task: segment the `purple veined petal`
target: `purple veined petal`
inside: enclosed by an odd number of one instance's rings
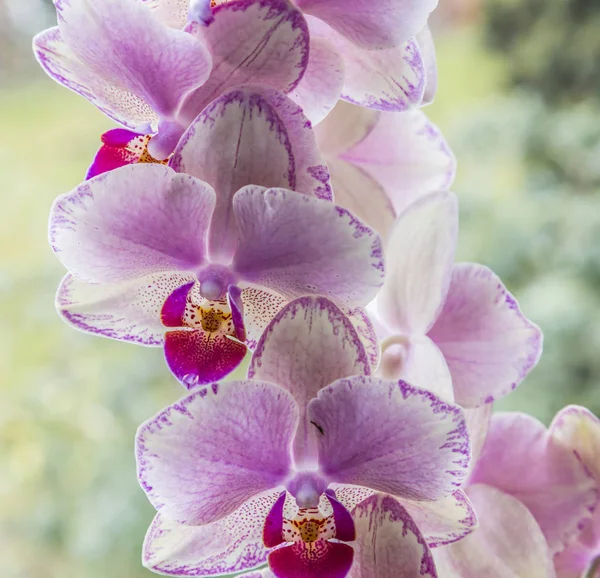
[[[316,396],[320,389],[343,377],[370,373],[370,365],[364,348],[357,333],[349,320],[336,305],[326,298],[306,296],[292,301],[275,316],[263,333],[254,352],[248,371],[248,377],[279,384],[290,392],[299,406],[300,421],[294,442],[294,459],[297,465],[315,461],[317,453],[315,436],[316,430],[310,423],[306,411],[309,401]]]
[[[219,381],[229,374],[240,365],[246,354],[247,350],[246,346],[230,336],[219,334],[213,334],[200,330],[186,330],[167,331],[165,335],[164,351],[167,365],[175,377],[188,389],[201,385]]]
[[[434,578],[438,577],[432,555],[424,537],[406,509],[395,499],[391,496],[380,494],[375,494],[356,506],[352,512],[357,531],[357,540],[355,544],[355,561],[348,578],[391,578],[419,576]]]
[[[411,110],[400,113],[380,113],[370,131],[365,137],[342,153],[341,158],[366,171],[376,179],[385,190],[397,214],[399,214],[415,201],[424,195],[449,189],[454,179],[456,171],[456,160],[441,132],[421,110]]]
[[[384,188],[366,171],[359,167],[341,159],[329,159],[328,164],[331,174],[336,205],[337,204],[347,209],[375,230],[381,237],[383,242],[386,242],[396,220],[396,214]]]
[[[301,541],[271,551],[268,558],[270,568],[277,578],[346,578],[353,562],[354,552],[352,547],[344,543],[332,542],[320,539],[309,545]]]
[[[250,184],[267,187],[284,187],[321,198],[332,199],[328,170],[318,150],[310,124],[299,107],[284,95],[272,89],[255,87],[234,89],[218,98],[201,113],[182,138],[169,164],[177,171],[191,174],[211,184],[217,192],[217,204],[210,231],[209,248],[211,259],[229,261],[239,242],[232,207],[233,196],[240,188]]]
[[[426,79],[425,89],[421,105],[423,106],[429,104],[433,101],[437,91],[438,83],[438,78],[436,57],[434,40],[430,29],[427,24],[415,37],[419,47],[422,59],[425,65]]]
[[[310,40],[310,56],[305,73],[300,82],[289,95],[293,100],[301,106],[305,114],[314,125],[320,123],[329,113],[333,109],[340,97],[344,83],[344,61],[333,45],[325,39],[312,36]]]
[[[262,190],[258,187],[248,186],[235,195],[233,203],[239,234],[239,244],[232,266],[236,273],[248,283],[267,287],[290,297],[295,297],[310,293],[331,297],[349,307],[362,307],[373,298],[381,285],[384,273],[380,239],[375,233],[346,210],[327,201],[283,189]]]
[[[244,323],[246,331],[246,344],[250,350],[254,350],[264,330],[273,318],[289,301],[284,296],[272,291],[268,291],[263,288],[251,287],[247,287],[242,290],[241,297],[244,309]]]
[[[54,27],[46,30],[36,35],[33,41],[33,47],[36,58],[46,73],[57,82],[84,97],[108,116],[121,125],[134,129],[142,127],[158,126],[158,116],[151,106],[140,98],[102,78],[84,65],[73,53],[65,42],[58,27]]]
[[[140,427],[136,439],[136,452],[139,481],[152,504],[164,516],[179,522],[194,525],[208,524],[223,518],[260,493],[280,486],[290,471],[290,447],[298,422],[298,409],[292,397],[279,386],[255,381],[240,381],[215,384],[200,389],[166,409]]]
[[[195,276],[176,273],[168,273],[147,276],[130,281],[114,284],[91,284],[79,281],[70,275],[66,276],[61,283],[56,298],[56,307],[61,317],[71,326],[87,333],[149,346],[163,346],[165,327],[161,321],[161,310],[169,295],[179,287],[193,282]]]
[[[125,89],[145,102],[161,117],[171,118],[177,113],[182,100],[191,91],[205,83],[209,76],[212,64],[210,52],[204,44],[189,34],[166,26],[143,3],[131,0],[115,0],[109,3],[102,0],[87,0],[83,2],[56,2],[60,32],[65,42],[80,61],[96,74],[111,84]]]
[[[372,377],[356,376],[338,381],[318,392],[318,397],[309,402],[308,411],[309,419],[318,431],[320,469],[330,482],[362,486],[408,499],[431,501],[448,496],[459,488],[466,473],[470,456],[466,425],[462,409],[442,401],[431,393],[406,384]]]
[[[388,48],[396,46],[413,36],[424,27],[430,14],[437,5],[437,0],[401,0],[392,3],[384,0],[296,0],[297,4],[303,11],[324,21],[354,44],[369,49],[377,49]]]
[[[84,182],[73,191],[57,198],[51,210],[49,232],[51,246],[64,266],[78,279],[90,282],[110,283],[128,280],[159,272],[195,270],[205,262],[205,238],[215,202],[215,193],[209,185],[188,175],[177,174],[169,167],[152,164],[138,164],[125,166]]]
[[[539,328],[523,315],[516,300],[506,289],[499,278],[487,267],[475,264],[460,264],[454,266],[447,297],[439,315],[429,334],[445,356],[451,373],[457,402],[466,407],[475,407],[502,397],[516,388],[536,364],[542,352],[542,334]]]
[[[213,59],[213,66],[210,76],[205,84],[189,96],[182,105],[181,114],[189,123],[211,102],[232,88],[245,85],[265,85],[286,93],[294,89],[304,74],[309,62],[309,36],[308,27],[302,14],[289,0],[263,0],[259,3],[252,0],[234,0],[216,5],[212,10],[213,20],[208,26],[195,23],[187,28],[188,32],[197,37],[209,48]]]
[[[585,522],[590,519],[598,499],[597,483],[572,450],[555,439],[540,422],[528,415],[517,413],[493,414],[486,441],[478,461],[470,477],[470,484],[483,483],[494,487],[518,499],[533,515],[544,534],[552,553],[558,552],[574,539]]]
[[[431,328],[443,306],[451,280],[458,229],[458,206],[456,196],[451,193],[435,193],[422,198],[408,207],[400,216],[388,242],[387,277],[377,301],[379,316],[388,327],[409,335],[424,334]]]
[[[426,336],[417,336],[410,338],[402,336],[395,336],[385,340],[382,345],[382,359],[379,372],[385,379],[401,379],[416,386],[430,391],[445,401],[454,402],[454,392],[450,371],[442,353],[435,344]]]
[[[226,575],[260,567],[266,563],[268,550],[263,543],[263,526],[265,519],[281,492],[271,491],[250,499],[234,512],[218,521],[207,525],[199,526],[184,525],[170,520],[160,514],[156,516],[146,535],[143,548],[142,561],[144,566],[157,573],[174,576],[203,576]]]
[[[449,546],[434,550],[434,557],[441,576],[460,576],[460,578],[514,578],[518,577],[537,578],[554,578],[555,574],[549,549],[542,532],[533,516],[518,499],[491,486],[479,484],[468,488],[468,494],[476,509],[480,513],[479,528],[469,536]]]
[[[188,11],[191,0],[143,0],[141,1],[152,10],[154,17],[164,24],[172,28],[181,29],[186,25],[188,18]]]
[[[401,503],[413,520],[425,538],[430,548],[437,548],[460,540],[476,530],[478,522],[475,510],[466,494],[461,490],[457,490],[448,497],[431,502],[417,502],[403,499]]]

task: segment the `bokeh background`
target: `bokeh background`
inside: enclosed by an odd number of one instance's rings
[[[132,441],[137,425],[184,392],[166,372],[160,351],[87,336],[64,326],[53,310],[53,295],[63,272],[47,245],[45,225],[54,196],[72,189],[82,179],[102,132],[112,126],[92,105],[46,78],[30,54],[31,35],[56,22],[50,0],[0,0],[0,169],[2,192],[0,251],[0,572],[1,578],[139,578],[152,576],[140,566],[140,547],[153,511],[136,483]],[[440,86],[436,102],[426,111],[443,130],[460,164],[454,189],[461,200],[460,260],[475,260],[494,268],[521,302],[523,310],[545,331],[545,351],[540,363],[522,386],[496,407],[528,411],[547,423],[562,405],[579,402],[600,413],[600,49],[600,2],[593,0],[442,0],[432,22],[437,40]]]

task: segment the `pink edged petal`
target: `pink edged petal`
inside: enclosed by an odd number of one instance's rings
[[[315,428],[309,422],[306,410],[309,401],[315,397],[320,389],[343,377],[370,374],[370,365],[365,350],[351,322],[334,303],[325,298],[306,296],[291,302],[275,316],[265,330],[254,352],[248,371],[248,377],[281,385],[290,392],[298,404],[300,413],[300,421],[294,442],[294,462],[301,464],[316,457]]]
[[[302,541],[296,542],[291,545],[281,547],[270,552],[268,559],[270,568],[277,578],[346,578],[353,562],[354,552],[353,547],[342,543],[325,541],[320,539],[308,545]]]
[[[239,243],[232,266],[242,279],[253,284],[266,287],[292,297],[313,293],[330,297],[350,307],[364,306],[374,297],[382,283],[384,273],[380,239],[373,231],[344,209],[326,201],[283,189],[269,189],[265,191],[257,187],[245,187],[234,196],[233,205],[239,233]]]
[[[438,86],[438,80],[436,56],[435,47],[432,34],[429,26],[425,26],[416,36],[416,38],[425,67],[426,77],[426,83],[425,90],[421,104],[422,106],[433,102]]]
[[[431,502],[417,502],[403,499],[402,504],[415,522],[417,526],[431,548],[443,546],[461,540],[476,529],[478,522],[475,510],[467,496],[462,490],[457,490],[451,495],[445,498]]]
[[[341,159],[332,159],[328,163],[331,174],[336,205],[337,204],[347,209],[379,233],[385,243],[395,223],[396,215],[384,188],[363,169]]]
[[[198,23],[188,26],[187,31],[201,40],[209,49],[213,59],[213,67],[207,82],[190,96],[182,106],[182,115],[189,123],[211,102],[231,88],[250,84],[270,86],[287,93],[295,88],[305,72],[309,61],[309,35],[307,23],[299,10],[288,0],[236,0],[216,5],[212,11],[213,20],[208,26]]]
[[[96,283],[109,283],[129,280],[158,272],[192,270],[205,263],[205,238],[215,201],[215,194],[210,186],[188,175],[177,174],[166,166],[150,164],[127,165],[87,181],[71,192],[57,198],[51,210],[49,229],[50,243],[58,258],[73,275],[81,280]]]
[[[212,334],[199,330],[178,330],[174,331],[166,331],[164,349],[167,364],[171,372],[188,390],[197,385],[219,381],[234,370],[244,359],[247,349],[244,344],[226,335]]]
[[[296,0],[297,5],[305,12],[323,20],[354,44],[370,49],[380,49],[396,46],[414,35],[424,27],[430,14],[437,5],[437,0],[398,0],[391,2],[387,0]]]
[[[493,487],[479,484],[468,488],[468,494],[480,516],[478,529],[466,538],[446,547],[434,550],[434,557],[442,576],[455,576],[463,578],[555,578],[550,550],[535,519],[523,504],[516,498]]]
[[[279,492],[270,491],[250,499],[234,512],[218,521],[207,525],[199,526],[184,525],[170,520],[160,514],[156,516],[146,535],[143,548],[142,560],[145,567],[157,573],[175,576],[202,576],[225,575],[259,567],[265,563],[268,551],[263,542],[263,523],[269,511],[279,496]]]
[[[250,184],[268,187],[283,187],[322,198],[332,198],[328,170],[318,150],[310,124],[298,106],[282,94],[269,88],[241,88],[230,91],[214,101],[201,113],[182,138],[170,162],[175,171],[188,173],[211,184],[217,192],[217,203],[209,237],[209,249],[212,258],[230,259],[238,240],[235,220],[232,210],[232,198],[239,189]]]
[[[161,308],[171,293],[179,287],[194,280],[194,276],[175,273],[167,273],[147,276],[130,281],[116,284],[91,284],[79,281],[68,274],[63,280],[56,295],[56,308],[63,319],[75,328],[85,332],[110,338],[151,346],[161,346],[164,342],[165,328],[161,321]]]
[[[401,214],[391,235],[388,245],[387,275],[385,283],[378,297],[378,314],[387,326],[409,334],[425,334],[434,323],[444,303],[450,283],[458,230],[458,206],[456,196],[451,193],[433,193],[414,203]]]
[[[357,531],[357,540],[355,544],[355,560],[349,578],[382,578],[417,577],[438,578],[432,554],[419,528],[407,510],[394,497],[381,494],[375,494],[356,506],[352,512]]]
[[[36,58],[45,72],[57,82],[79,94],[85,98],[116,122],[133,129],[144,127],[157,126],[158,116],[151,106],[140,98],[106,80],[84,65],[73,53],[62,38],[61,33],[58,27],[53,27],[40,33],[33,39],[33,47]]]
[[[309,419],[318,431],[319,459],[321,470],[332,482],[362,486],[408,499],[429,501],[448,496],[459,488],[466,473],[470,455],[465,419],[461,408],[445,403],[429,392],[411,386],[403,382],[397,382],[370,377],[357,376],[340,380],[318,392],[318,397],[309,402],[308,411]]]
[[[536,364],[542,352],[542,334],[539,328],[523,315],[516,300],[506,289],[498,277],[487,267],[474,264],[459,264],[454,267],[446,301],[435,323],[429,332],[429,336],[438,346],[446,358],[452,377],[457,402],[464,406],[475,407],[502,397],[516,388]]]
[[[166,517],[185,524],[200,525],[216,521],[230,514],[261,492],[280,486],[290,471],[290,445],[298,423],[298,409],[292,397],[284,390],[276,385],[253,381],[238,381],[211,385],[200,389],[166,409],[140,427],[136,439],[136,451],[139,481],[154,507]]]
[[[420,110],[413,110],[400,113],[380,113],[375,123],[367,136],[342,154],[343,159],[366,171],[376,179],[385,190],[397,214],[399,214],[413,202],[428,193],[448,190],[454,180],[456,169],[456,160],[446,141],[438,128]]]
[[[151,10],[142,3],[129,0],[118,0],[107,2],[103,0],[67,1],[56,2],[60,33],[68,47],[84,65],[107,82],[125,90],[143,100],[160,116],[171,117],[176,114],[183,98],[191,91],[202,85],[209,76],[212,64],[210,52],[204,44],[186,32],[168,27],[155,18]]]
[[[470,483],[482,483],[490,485],[516,498],[528,508],[541,528],[553,553],[560,551],[575,537],[596,506],[598,495],[596,483],[573,451],[556,440],[539,421],[528,415],[517,413],[507,413],[493,415],[489,432],[479,459],[470,477]]]
[[[385,379],[401,379],[416,386],[430,391],[445,401],[454,402],[454,396],[452,382],[449,370],[443,355],[434,343],[427,336],[419,336],[409,339],[400,336],[386,339],[382,345],[383,351],[380,372]]]
[[[329,113],[333,109],[340,97],[344,83],[344,63],[341,56],[327,40],[311,36],[310,43],[310,56],[305,73],[297,87],[290,93],[290,97],[301,106],[305,114],[314,125],[320,123]]]

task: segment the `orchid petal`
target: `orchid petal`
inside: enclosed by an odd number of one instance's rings
[[[156,516],[145,537],[142,559],[144,566],[155,572],[176,576],[203,576],[224,575],[250,570],[266,563],[268,549],[264,546],[262,534],[264,521],[269,511],[279,496],[279,492],[266,492],[249,500],[231,514],[220,520],[207,525],[199,526],[185,525],[172,521],[160,514]]]
[[[381,494],[375,494],[356,506],[352,512],[356,527],[357,535],[355,560],[349,578],[391,578],[419,576],[434,578],[438,577],[431,552],[420,530],[405,508],[394,497]]]
[[[416,38],[425,67],[426,75],[426,85],[421,105],[426,105],[432,103],[437,91],[438,81],[437,66],[435,48],[432,34],[429,26],[425,26],[416,36]]]
[[[310,400],[315,397],[320,389],[343,377],[370,373],[370,365],[363,346],[351,322],[336,305],[324,297],[302,297],[290,303],[275,316],[265,330],[254,352],[248,371],[248,377],[281,385],[291,393],[299,406],[300,420],[294,443],[294,459],[297,464],[316,457],[315,427],[310,424],[306,409]]]
[[[457,402],[464,406],[473,407],[498,399],[514,390],[536,364],[542,352],[542,334],[539,328],[523,315],[515,299],[506,289],[498,277],[485,266],[473,264],[461,264],[454,267],[446,301],[429,335],[441,350],[446,358],[451,373]]]
[[[378,297],[378,314],[388,327],[397,329],[409,335],[426,333],[434,323],[443,305],[450,284],[458,227],[458,209],[456,197],[451,193],[436,193],[427,196],[409,206],[400,216],[388,242],[389,252],[394,257],[387,260],[388,269],[386,281]]]
[[[238,239],[235,220],[232,210],[232,198],[239,189],[250,184],[268,187],[285,187],[304,193],[330,199],[329,173],[319,153],[310,124],[298,106],[282,94],[272,89],[240,88],[229,92],[218,98],[201,113],[182,138],[170,162],[175,171],[191,174],[211,184],[217,192],[217,202],[209,236],[209,249],[212,259],[231,259]]]
[[[166,25],[172,28],[181,29],[185,26],[188,19],[188,11],[191,0],[142,0],[153,12],[153,16]]]
[[[79,281],[69,274],[64,278],[59,288],[56,298],[56,308],[63,319],[78,330],[110,338],[151,346],[161,346],[164,342],[165,328],[161,321],[161,310],[164,303],[171,293],[181,286],[194,281],[194,276],[175,273],[167,273],[147,276],[118,284],[92,284]]]
[[[472,452],[472,460],[471,465],[474,467],[485,443],[490,426],[492,416],[493,404],[489,403],[477,408],[466,408],[465,413],[471,446]]]
[[[56,1],[59,26],[62,37],[70,49],[83,64],[107,82],[124,89],[141,99],[161,116],[170,117],[176,113],[183,98],[190,92],[202,85],[209,76],[212,64],[210,52],[205,45],[186,32],[168,27],[155,18],[151,10],[142,3],[130,0],[115,0],[109,3],[102,0],[87,0],[78,2]]]
[[[287,93],[295,88],[304,74],[309,62],[309,34],[306,22],[300,11],[288,0],[263,0],[259,2],[236,0],[216,5],[212,11],[213,20],[210,25],[194,24],[186,30],[201,40],[209,49],[213,59],[213,67],[208,81],[182,104],[182,116],[190,122],[210,103],[225,92],[234,87],[252,84],[269,86]]]
[[[288,474],[291,463],[289,449],[298,421],[298,410],[293,398],[284,390],[273,384],[248,381],[215,384],[202,388],[163,411],[140,427],[136,440],[136,450],[139,480],[153,506],[167,517],[179,522],[194,525],[208,524],[231,514],[245,502],[262,492],[280,486]]]
[[[340,307],[345,315],[349,318],[361,341],[364,347],[370,364],[371,370],[375,370],[379,366],[381,355],[381,349],[374,325],[366,310],[360,307],[351,309],[346,307]]]
[[[465,475],[469,459],[469,445],[463,412],[459,407],[445,403],[432,394],[404,383],[368,377],[357,376],[338,381],[318,392],[318,397],[309,402],[308,411],[309,419],[318,431],[319,463],[322,471],[330,480],[338,483],[359,485],[413,500],[436,500],[451,494],[459,487]]]
[[[577,539],[569,544],[566,549],[554,556],[554,563],[558,578],[580,578],[583,576],[595,578],[597,574],[586,574],[596,563],[596,571],[598,568],[598,558],[600,550],[600,510],[596,509],[591,520],[586,523]]]
[[[338,32],[358,46],[369,49],[380,49],[396,46],[414,35],[425,26],[429,15],[437,5],[437,0],[403,0],[392,2],[380,0],[296,0],[297,5],[305,12],[323,20]]]
[[[544,534],[552,552],[556,553],[574,538],[582,524],[590,518],[597,501],[596,483],[572,451],[553,438],[539,421],[528,415],[517,413],[494,414],[483,450],[470,478],[470,483],[482,483],[490,485],[518,499],[532,513]]]
[[[458,576],[462,578],[479,578],[483,576],[487,578],[554,578],[555,574],[550,551],[542,533],[535,519],[523,504],[516,498],[493,487],[479,484],[468,488],[468,494],[480,516],[480,524],[477,530],[466,538],[447,547],[434,550],[434,556],[438,567],[444,576]]]
[[[232,200],[239,233],[239,243],[233,262],[233,269],[247,282],[272,289],[292,297],[309,293],[320,294],[340,301],[350,307],[363,306],[373,298],[382,282],[383,264],[379,236],[344,209],[326,201],[283,189],[262,189],[250,186],[239,191]]]
[[[345,578],[353,563],[354,549],[350,546],[342,543],[318,540],[309,544],[300,541],[271,551],[268,558],[270,568],[277,578],[324,578]]]
[[[102,144],[86,174],[86,180],[128,164],[134,164],[140,161],[144,152],[144,147],[147,136],[124,129],[112,129],[101,135]]]
[[[254,350],[264,330],[276,314],[290,301],[278,293],[272,291],[268,291],[263,288],[251,287],[247,287],[242,290],[241,296],[244,308],[244,323],[246,331],[246,344],[250,350]]]
[[[154,273],[198,268],[205,260],[205,238],[215,201],[214,191],[205,183],[187,175],[176,174],[166,166],[144,164],[125,166],[85,182],[70,193],[60,196],[54,203],[50,218],[50,242],[59,259],[76,278],[93,283],[108,283],[128,280]]]

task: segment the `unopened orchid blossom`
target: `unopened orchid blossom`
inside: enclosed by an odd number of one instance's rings
[[[414,202],[402,212],[387,242],[387,275],[385,284],[377,298],[374,317],[383,345],[381,371],[383,376],[401,378],[419,386],[430,387],[443,398],[455,401],[463,407],[474,408],[491,402],[513,391],[538,361],[542,347],[542,335],[538,327],[523,315],[517,302],[494,273],[483,265],[469,263],[453,264],[458,230],[458,209],[456,197],[450,192],[428,194]]]
[[[465,500],[454,519],[454,531],[443,507],[455,495],[468,467],[469,449],[463,410],[409,384],[369,376],[370,366],[363,346],[349,319],[330,301],[322,297],[303,297],[288,304],[269,324],[254,352],[248,375],[252,379],[209,385],[176,403],[140,427],[136,443],[139,481],[159,513],[145,538],[144,564],[160,573],[182,576],[213,576],[261,569],[267,561],[271,572],[279,578],[391,578],[399,575],[437,577],[425,533],[443,528],[455,539],[459,530],[461,537],[473,529],[474,517]],[[442,502],[438,514],[435,500]]]
[[[219,379],[239,365],[246,352],[245,340],[252,346],[262,329],[287,300],[306,293],[327,294],[350,310],[367,304],[382,283],[383,265],[379,236],[344,209],[331,203],[327,169],[319,161],[310,130],[297,106],[280,93],[238,89],[225,94],[204,111],[183,138],[169,165],[139,164],[126,166],[93,178],[57,200],[50,219],[50,239],[55,252],[70,273],[60,287],[56,304],[64,318],[78,329],[113,338],[148,345],[163,345],[170,370],[189,387]],[[357,324],[364,325],[366,319],[357,317]]]

